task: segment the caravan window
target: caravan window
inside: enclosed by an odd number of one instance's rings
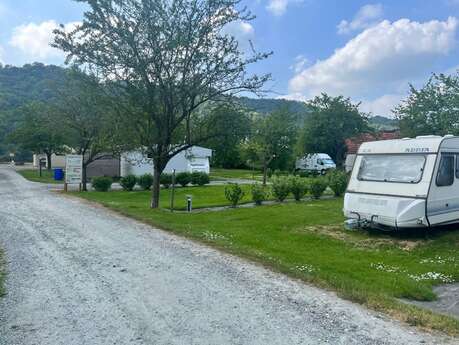
[[[418,183],[422,178],[426,157],[423,155],[368,155],[362,157],[358,178],[359,180],[366,181],[388,182],[411,183]]]
[[[449,186],[453,184],[454,180],[454,156],[452,155],[442,155],[441,157],[440,164],[438,170],[436,181],[437,186]]]

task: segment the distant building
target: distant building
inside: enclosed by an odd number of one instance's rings
[[[99,155],[101,156],[98,159],[89,164],[87,168],[87,177],[89,178],[103,176],[116,177],[120,177],[120,159],[110,154]],[[59,155],[53,154],[51,157],[51,164],[52,168],[58,168],[65,169],[65,155]],[[34,154],[33,157],[33,166],[38,169],[39,165],[39,160],[44,159],[46,163],[45,167],[49,167],[48,166],[47,158],[45,154]]]
[[[348,173],[352,170],[357,153],[362,143],[375,141],[386,140],[399,139],[401,138],[399,130],[392,130],[388,131],[382,131],[374,133],[363,133],[355,137],[349,138],[345,140],[345,142],[347,149],[345,164],[345,169]]]

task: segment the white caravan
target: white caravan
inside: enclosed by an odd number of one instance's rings
[[[297,160],[295,167],[297,171],[305,171],[315,173],[325,174],[328,170],[336,168],[336,165],[332,159],[328,154],[322,153],[314,153],[312,154],[308,154],[302,158]]]
[[[164,170],[165,173],[172,173],[175,169],[176,173],[185,172],[203,172],[209,174],[210,172],[210,159],[212,156],[212,150],[198,146],[194,146],[190,148],[182,151],[171,159]],[[140,151],[132,151],[122,154],[121,157],[120,168],[122,177],[132,174],[138,176],[148,173],[153,173],[153,161],[150,159]]]
[[[344,200],[344,213],[348,220],[348,225],[367,226],[389,230],[405,228],[425,228],[459,222],[459,137],[449,136],[422,136],[414,139],[408,138],[396,140],[369,142],[362,144],[358,152]]]

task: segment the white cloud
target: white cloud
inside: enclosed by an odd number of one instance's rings
[[[3,47],[1,45],[0,48],[0,64],[4,65],[5,64],[3,58],[2,58],[4,51]]]
[[[360,8],[356,15],[354,17],[352,21],[342,20],[338,26],[337,26],[339,34],[346,34],[358,30],[365,29],[374,25],[382,18],[383,12],[383,6],[380,4],[369,4]]]
[[[268,4],[265,8],[274,15],[277,16],[282,16],[286,11],[288,6],[293,3],[299,3],[304,1],[302,0],[269,0]]]
[[[435,20],[423,23],[416,22],[404,19],[394,22],[384,21],[377,25],[366,30],[351,40],[343,47],[337,50],[328,58],[322,61],[318,61],[313,65],[296,74],[289,82],[289,92],[294,95],[301,95],[308,98],[324,92],[334,95],[342,94],[363,99],[368,99],[376,94],[392,94],[395,89],[398,94],[402,86],[406,86],[407,82],[415,80],[430,72],[434,61],[439,57],[448,54],[456,45],[455,35],[457,30],[458,22],[454,17],[444,21]]]
[[[299,73],[304,70],[307,65],[309,62],[309,60],[303,55],[298,55],[295,59],[294,64],[289,68],[292,69],[295,73]]]
[[[243,50],[248,50],[250,47],[250,41],[254,40],[255,35],[255,31],[253,27],[250,23],[241,21],[235,21],[237,22],[232,22],[226,25],[224,29],[225,33],[234,36],[238,41]]]
[[[392,111],[401,101],[405,97],[401,94],[387,94],[370,101],[366,100],[362,101],[360,109],[365,112],[370,113],[377,115],[389,117],[393,117]]]
[[[40,61],[57,58],[61,58],[65,55],[61,51],[50,46],[50,44],[53,40],[53,30],[59,27],[58,23],[52,19],[41,23],[40,24],[32,23],[21,25],[13,29],[13,33],[9,43],[13,47],[18,49],[26,58]],[[69,23],[65,25],[66,29],[70,30],[80,23]]]

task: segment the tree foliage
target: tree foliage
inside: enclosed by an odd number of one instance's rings
[[[48,169],[52,169],[51,162],[51,158],[52,154],[57,154],[65,151],[65,146],[68,142],[68,131],[64,128],[58,128],[59,118],[56,113],[56,109],[42,102],[32,102],[19,108],[15,113],[20,113],[22,119],[15,130],[9,135],[8,140],[22,149],[37,153],[41,153],[46,154],[48,163]]]
[[[407,99],[400,104],[394,111],[399,122],[402,135],[407,136],[428,135],[443,135],[450,134],[459,135],[459,74],[453,75],[433,74],[424,87],[418,90],[414,86],[410,85],[410,93]]]
[[[300,134],[298,146],[298,153],[301,155],[308,153],[320,152],[329,154],[338,164],[342,163],[346,152],[345,139],[353,136],[364,131],[369,130],[368,123],[368,116],[359,111],[359,104],[353,104],[350,99],[342,96],[332,97],[326,94],[316,97],[308,103],[311,110],[310,116],[307,120],[303,129]]]
[[[105,154],[116,151],[116,134],[119,133],[118,124],[115,120],[112,99],[106,94],[105,86],[101,84],[95,76],[86,74],[74,69],[68,71],[66,82],[66,86],[58,91],[59,98],[50,105],[54,108],[53,112],[59,115],[59,119],[55,121],[62,127],[66,129],[67,141],[68,145],[75,153],[83,156],[83,190],[87,190],[86,183],[86,173],[88,165],[97,160],[103,158]],[[58,127],[53,129],[58,132]]]
[[[293,150],[296,135],[295,116],[285,109],[281,109],[266,116],[255,119],[253,124],[252,133],[248,141],[243,146],[244,155],[249,164],[257,164],[264,172],[263,184],[266,185],[267,170],[273,162],[284,162],[285,165],[291,157]]]
[[[194,131],[196,122],[202,120],[195,111],[203,104],[244,91],[258,91],[270,76],[249,75],[246,67],[265,58],[270,54],[255,52],[249,56],[243,53],[236,38],[224,31],[228,24],[239,21],[249,21],[254,17],[245,9],[239,9],[240,0],[131,0],[119,1],[97,0],[79,0],[88,6],[83,23],[70,33],[63,28],[56,31],[54,46],[68,52],[68,61],[92,66],[105,79],[118,81],[117,85],[127,100],[123,113],[135,129],[136,144],[147,152],[154,162],[154,177],[152,203],[153,208],[159,207],[159,178],[168,161],[178,153],[193,145],[205,141],[208,137],[202,137]]]

